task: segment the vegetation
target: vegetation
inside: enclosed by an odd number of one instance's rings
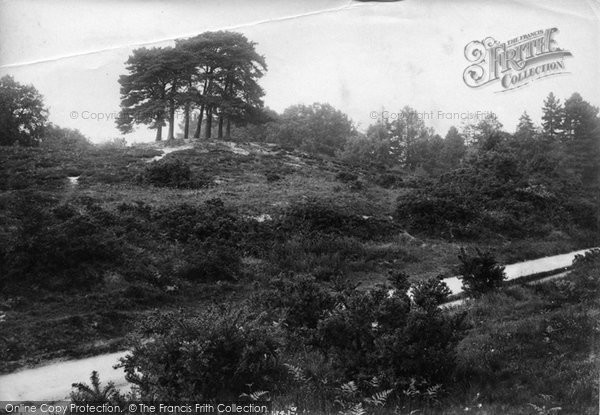
[[[182,107],[185,115],[184,138],[189,138],[190,132],[191,111],[196,106],[199,110],[194,138],[199,138],[204,113],[206,116],[206,137],[211,138],[213,115],[218,117],[218,136],[222,139],[224,123],[229,137],[231,122],[240,123],[246,122],[262,108],[263,89],[256,82],[267,68],[264,58],[254,51],[255,44],[238,32],[206,32],[190,39],[178,40],[175,47],[136,49],[126,62],[128,74],[120,77],[122,110],[116,123],[122,132],[130,132],[135,124],[146,124],[156,130],[156,141],[162,140],[162,126],[168,121],[168,140],[174,140],[175,112]]]
[[[32,85],[26,86],[16,82],[11,76],[7,75],[0,79],[0,145],[4,146],[15,144],[30,146],[38,144],[42,137],[47,119],[47,111],[44,107],[43,98],[37,90]]]
[[[461,276],[463,291],[470,296],[478,296],[496,290],[502,286],[502,282],[507,278],[504,272],[504,267],[498,265],[494,257],[491,252],[482,252],[477,249],[477,255],[473,256],[469,256],[463,247],[459,255],[459,259],[461,263],[457,274]]]
[[[332,156],[343,148],[347,140],[356,134],[352,123],[345,114],[328,104],[315,103],[309,106],[305,105],[298,105],[287,108],[281,115],[276,122],[271,122],[268,128],[266,140],[278,144],[287,149],[297,149],[312,153],[320,153]]]
[[[140,323],[132,338],[132,353],[121,361],[130,381],[140,388],[130,399],[164,398],[193,399],[251,397],[272,400],[275,409],[301,408],[312,413],[349,412],[360,409],[364,413],[409,413],[415,410],[437,413],[459,413],[468,410],[478,414],[509,413],[529,414],[532,409],[552,408],[559,413],[594,413],[598,388],[595,370],[598,332],[593,316],[599,311],[600,255],[597,251],[576,260],[570,277],[532,286],[520,285],[485,294],[470,302],[462,311],[449,313],[431,305],[446,296],[438,280],[418,283],[413,289],[419,299],[412,304],[405,293],[408,283],[405,275],[394,275],[389,286],[367,291],[357,291],[348,287],[326,289],[314,279],[276,280],[265,309],[261,306],[236,311],[213,310],[203,314],[186,316],[180,313],[158,314]],[[74,397],[100,397],[105,401],[117,402],[124,398],[109,387],[101,388],[93,375],[92,386],[78,385]],[[244,383],[252,382],[252,390],[246,393]]]
[[[156,161],[160,146],[127,146],[124,138],[94,146],[77,131],[47,124],[40,94],[7,78],[2,79],[0,177],[0,360],[3,372],[48,358],[83,355],[128,347],[132,352],[121,363],[136,391],[127,398],[92,374],[91,385],[77,384],[72,399],[121,402],[130,399],[270,399],[278,409],[300,408],[314,413],[429,412],[529,413],[559,407],[566,413],[590,413],[598,393],[595,373],[600,264],[597,253],[578,258],[569,277],[544,284],[505,286],[503,264],[598,244],[599,111],[575,93],[562,104],[551,94],[544,103],[541,129],[523,112],[514,134],[507,133],[493,114],[447,133],[444,139],[423,123],[415,109],[406,106],[396,120],[383,119],[361,134],[346,115],[327,104],[295,105],[279,114],[263,108],[259,79],[267,66],[251,41],[237,33],[217,32],[177,41],[173,48],[137,49],[127,62],[127,74],[121,78],[122,110],[118,123],[123,133],[142,123],[156,129],[158,139],[168,121],[168,139],[175,138],[174,113],[184,111],[183,138],[214,134],[239,141],[199,140]],[[470,298],[461,308],[440,308],[451,292],[442,280],[457,271]],[[14,110],[13,102],[26,103],[26,111]]]

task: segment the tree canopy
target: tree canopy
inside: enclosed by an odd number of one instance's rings
[[[30,146],[39,144],[42,138],[47,120],[47,111],[44,106],[42,95],[38,92],[36,88],[30,85],[23,85],[15,81],[12,76],[6,75],[0,79],[0,145],[11,145],[17,143],[20,145]]]
[[[277,142],[285,147],[302,150],[313,153],[320,153],[333,156],[337,151],[342,150],[348,139],[353,135],[355,130],[351,121],[344,113],[329,104],[315,103],[311,105],[295,105],[286,109],[277,122],[272,124],[269,132],[270,140]]]
[[[121,112],[116,124],[123,133],[129,133],[135,124],[144,124],[157,130],[156,140],[162,140],[162,127],[168,122],[168,139],[174,139],[175,113],[182,108],[184,115],[184,138],[189,138],[191,120],[195,118],[197,124],[193,136],[199,139],[204,116],[206,121],[205,134],[207,138],[211,137],[213,116],[218,119],[218,137],[223,137],[224,129],[229,136],[231,123],[244,124],[262,109],[264,92],[257,81],[264,73],[266,66],[264,58],[255,51],[255,44],[239,33],[220,31],[203,33],[193,38],[178,40],[174,47],[136,49],[126,62],[128,74],[121,76],[119,82],[121,86]],[[191,113],[197,109],[195,117]]]

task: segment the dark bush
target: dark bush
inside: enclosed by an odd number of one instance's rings
[[[295,235],[289,239],[276,244],[272,248],[267,254],[271,262],[283,272],[290,271],[301,273],[309,273],[321,281],[330,281],[336,277],[348,273],[352,266],[366,266],[361,258],[364,254],[364,249],[360,241],[353,238],[318,232],[306,234]]]
[[[168,206],[157,210],[152,213],[152,219],[162,231],[166,233],[170,238],[180,241],[185,242],[192,239],[203,241],[210,238],[219,239],[226,241],[236,241],[241,237],[242,225],[236,213],[226,208],[220,199],[212,199],[205,202],[205,206],[195,206],[188,204],[180,204]]]
[[[451,293],[450,289],[442,279],[441,275],[440,277],[436,277],[418,281],[412,284],[412,290],[413,300],[416,305],[427,311],[433,310],[446,301]]]
[[[99,282],[104,271],[120,261],[122,253],[120,241],[106,226],[106,221],[112,220],[110,214],[98,208],[81,212],[72,206],[66,205],[50,208],[38,205],[28,205],[19,212],[20,225],[13,244],[6,248],[2,274],[0,278],[0,285],[9,290],[24,288],[29,292],[38,288],[57,290],[73,290],[90,287]]]
[[[198,282],[209,282],[229,280],[236,280],[240,273],[240,257],[238,252],[233,246],[215,241],[209,241],[205,242],[192,242],[186,250],[186,265],[178,271],[179,276],[188,280]]]
[[[600,249],[595,249],[589,251],[582,255],[576,255],[573,264],[573,269],[567,278],[554,280],[546,287],[542,285],[537,287],[538,290],[544,293],[558,303],[570,303],[579,304],[584,302],[597,301],[600,297],[600,274],[597,272],[600,267]]]
[[[576,255],[573,261],[573,265],[576,269],[579,268],[584,268],[587,266],[597,264],[595,265],[600,265],[600,249],[596,248],[587,251],[583,254]]]
[[[527,178],[527,174],[510,163],[506,164],[497,160],[489,165],[480,160],[478,163],[467,163],[464,168],[453,170],[420,185],[417,189],[399,198],[396,213],[397,220],[410,231],[447,238],[482,239],[500,235],[511,238],[519,238],[536,236],[543,237],[556,229],[578,234],[589,229],[597,229],[597,211],[591,195],[574,186],[567,186],[558,181],[541,183],[539,178]]]
[[[268,182],[270,183],[278,181],[279,181],[283,178],[280,175],[274,172],[267,172],[265,175]]]
[[[391,189],[401,187],[403,184],[403,179],[400,175],[387,173],[383,173],[373,177],[373,182],[382,187],[387,189]]]
[[[447,381],[454,367],[453,348],[462,335],[464,329],[462,321],[464,315],[446,316],[436,307],[426,310],[419,308],[411,309],[411,302],[407,293],[409,287],[407,275],[400,273],[390,278],[391,286],[382,286],[368,290],[358,290],[343,284],[335,290],[327,290],[313,278],[306,277],[295,279],[289,275],[274,282],[273,289],[264,300],[270,307],[283,311],[283,325],[290,333],[295,344],[300,339],[327,357],[332,372],[343,379],[370,379],[376,376],[386,385],[394,385],[416,376],[434,382]],[[443,289],[436,289],[435,294],[443,293]]]
[[[248,383],[255,390],[274,390],[281,370],[278,358],[280,345],[275,332],[243,311],[236,312],[211,309],[197,316],[186,317],[180,314],[159,314],[149,319],[140,326],[134,337],[132,352],[122,360],[128,380],[138,387],[140,399],[165,400],[189,400],[238,399],[241,393],[248,392]],[[147,338],[153,339],[148,343]]]
[[[265,305],[269,308],[278,308],[284,310],[284,323],[286,327],[293,331],[301,328],[310,329],[316,329],[319,320],[324,317],[327,312],[331,311],[335,303],[335,299],[332,293],[328,292],[324,287],[313,278],[309,276],[299,276],[288,275],[275,279],[271,283],[272,288],[266,295],[264,301]]]
[[[390,335],[397,329],[401,329],[405,324],[410,308],[409,300],[405,293],[396,292],[390,296],[386,289],[377,289],[366,292],[353,291],[344,296],[333,311],[319,321],[316,344],[319,349],[332,358],[337,369],[343,372],[346,378],[365,377],[373,376],[381,373],[384,368],[384,360],[381,355],[382,350],[377,347],[378,340],[383,336]]]
[[[355,213],[349,212],[347,208],[328,204],[324,201],[312,200],[293,205],[285,214],[282,220],[281,228],[286,231],[300,231],[305,233],[318,232],[348,236],[364,239],[381,239],[394,234],[399,230],[397,224],[391,221],[379,218],[362,216]]]
[[[460,263],[458,271],[461,276],[462,284],[464,292],[470,296],[477,297],[501,287],[504,280],[507,278],[504,272],[504,267],[499,265],[491,252],[484,252],[478,249],[476,251],[476,255],[470,256],[463,247],[458,256]]]
[[[378,376],[391,384],[397,384],[411,378],[420,378],[432,383],[444,383],[449,380],[454,369],[453,348],[464,334],[463,315],[459,313],[453,316],[445,315],[437,308],[426,310],[419,308],[411,309],[410,301],[406,293],[399,290],[391,291],[386,286],[365,292],[357,291],[348,292],[339,299],[336,308],[319,322],[316,346],[331,358],[334,366],[344,374],[345,378],[362,379]]]
[[[438,198],[418,193],[405,196],[399,198],[395,216],[399,223],[405,226],[410,231],[422,231],[430,234],[454,238],[466,238],[478,236],[482,233],[478,228],[472,225],[477,223],[479,212],[474,211],[469,207],[462,204],[455,200],[444,198]]]
[[[160,187],[185,188],[199,188],[206,187],[210,184],[211,179],[207,177],[194,177],[188,164],[176,158],[165,158],[158,161],[155,161],[149,164],[141,176],[141,181]]]
[[[345,171],[343,171],[336,174],[336,179],[344,183],[349,183],[354,182],[358,180],[358,175],[354,173]]]
[[[137,283],[128,286],[123,290],[122,294],[126,301],[138,305],[155,306],[165,301],[167,296],[156,287],[144,284]]]

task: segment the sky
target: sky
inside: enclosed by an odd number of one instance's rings
[[[410,0],[383,3],[342,0],[255,0],[203,1],[181,0],[164,1],[120,0],[97,1],[79,0],[0,0],[0,77],[10,73],[18,82],[34,85],[43,95],[50,114],[49,120],[63,127],[76,128],[96,142],[121,136],[114,123],[120,104],[118,77],[126,73],[124,63],[135,48],[172,45],[175,39],[190,37],[209,30],[232,30],[244,33],[267,59],[268,71],[260,81],[265,91],[264,104],[279,112],[292,105],[327,102],[346,113],[363,130],[385,110],[390,117],[408,104],[421,113],[426,123],[443,136],[451,125],[460,126],[468,113],[495,112],[507,131],[513,131],[521,114],[526,110],[536,123],[540,122],[542,102],[550,91],[563,100],[576,91],[595,106],[600,106],[600,2],[596,0],[512,0],[502,2],[479,0]],[[551,27],[560,29],[553,37],[558,47],[570,51],[573,56],[564,59],[564,73],[539,79],[517,89],[503,92],[499,82],[477,88],[469,88],[463,80],[463,72],[470,63],[465,57],[465,47],[469,42],[492,37],[501,42]],[[130,142],[152,141],[155,133],[142,126],[124,137]]]

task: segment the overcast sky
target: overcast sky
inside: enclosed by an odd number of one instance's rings
[[[576,91],[595,105],[600,105],[600,24],[600,3],[596,0],[528,1],[483,1],[411,0],[382,3],[362,3],[343,0],[313,0],[155,1],[127,0],[97,1],[0,0],[0,76],[11,73],[17,81],[33,85],[44,95],[51,121],[65,127],[77,128],[95,141],[120,136],[114,121],[120,102],[118,76],[125,73],[124,62],[135,47],[172,45],[175,38],[189,37],[208,30],[228,29],[243,32],[249,39],[258,43],[257,50],[266,57],[268,71],[261,81],[266,93],[265,104],[278,111],[297,103],[327,102],[347,113],[363,129],[372,122],[371,113],[383,109],[396,112],[406,104],[434,117],[426,122],[443,136],[451,125],[461,126],[461,121],[438,114],[494,111],[508,131],[512,131],[524,109],[539,123],[542,101],[551,90],[563,100]],[[502,92],[499,83],[476,89],[468,88],[463,81],[463,71],[469,64],[464,55],[465,44],[491,36],[501,42],[538,30],[558,27],[555,39],[558,46],[574,55],[564,60],[567,73],[540,79],[515,91]],[[142,127],[126,137],[130,142],[153,140],[153,133]]]

